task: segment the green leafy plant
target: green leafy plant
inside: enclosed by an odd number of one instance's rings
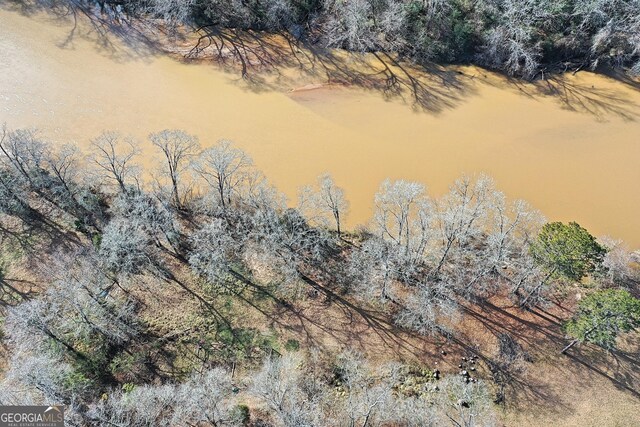
[[[242,425],[248,425],[250,418],[250,409],[247,405],[239,404],[234,407],[232,413],[232,418],[237,421]]]
[[[595,292],[582,299],[573,318],[565,324],[565,331],[576,339],[563,350],[563,354],[576,343],[587,341],[607,349],[615,348],[618,335],[624,332],[629,332],[640,326],[640,300],[631,295],[627,290],[608,289]]]
[[[295,352],[299,350],[300,348],[300,342],[294,339],[288,339],[286,342],[284,347],[286,351],[291,352]]]
[[[102,234],[98,233],[97,233],[92,236],[92,242],[95,248],[98,249],[99,249],[102,241]]]
[[[122,389],[123,393],[129,393],[135,389],[135,384],[129,382],[122,384]]]
[[[81,394],[86,390],[92,389],[95,385],[94,381],[89,378],[83,373],[78,370],[73,370],[66,373],[61,379],[61,383],[64,388],[72,393],[76,393]]]
[[[551,274],[577,281],[596,270],[601,263],[606,252],[606,248],[602,247],[590,233],[575,222],[564,224],[560,222],[552,222],[544,225],[536,240],[530,246],[530,252],[535,261]]]

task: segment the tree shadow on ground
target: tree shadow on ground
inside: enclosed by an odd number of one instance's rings
[[[480,335],[483,331],[497,337],[501,334],[508,334],[516,339],[530,355],[532,363],[525,363],[522,372],[517,372],[510,378],[509,387],[511,398],[508,404],[517,408],[531,407],[532,402],[535,406],[560,413],[576,403],[571,400],[571,389],[576,390],[596,384],[599,377],[604,379],[623,392],[634,397],[639,397],[640,381],[640,372],[637,353],[639,346],[637,334],[628,336],[621,349],[610,353],[594,345],[582,344],[565,356],[559,352],[570,340],[565,336],[561,326],[570,313],[558,300],[548,308],[535,308],[527,311],[492,301],[484,301],[479,304],[464,307],[465,313],[480,324],[469,328]],[[460,338],[467,341],[473,338],[462,333]]]
[[[573,365],[578,369],[584,370],[590,376],[596,375],[606,379],[612,383],[615,387],[640,399],[640,364],[637,353],[630,355],[623,351],[614,350],[609,353],[595,346],[586,344],[583,344],[578,347],[574,347],[567,354]],[[635,348],[640,348],[636,341]]]
[[[485,78],[482,82],[502,89],[507,89],[534,100],[545,98],[553,100],[564,110],[590,115],[599,121],[606,121],[614,117],[627,121],[634,121],[640,118],[640,105],[630,98],[623,88],[640,92],[640,84],[630,77],[622,73],[606,72],[595,72],[611,80],[612,83],[624,83],[624,87],[615,88],[609,87],[598,87],[589,80],[575,78],[573,74],[566,73],[546,74],[544,79],[529,81],[497,74],[497,78]],[[479,69],[484,78],[496,73]]]
[[[286,303],[274,295],[269,295],[276,304],[260,306],[259,312],[271,321],[271,327],[300,339],[308,346],[330,354],[345,349],[357,350],[375,360],[386,360],[390,357],[404,361],[419,361],[448,375],[456,375],[460,370],[461,357],[475,355],[479,356],[477,368],[474,374],[491,382],[502,381],[506,392],[502,404],[517,411],[543,408],[546,413],[557,417],[571,412],[575,402],[562,391],[562,387],[573,386],[577,390],[595,383],[593,375],[604,378],[622,391],[637,397],[638,379],[637,355],[632,351],[618,351],[611,356],[598,347],[582,346],[580,352],[567,357],[559,353],[568,341],[562,331],[561,326],[569,311],[559,303],[543,309],[523,310],[502,298],[495,301],[480,300],[476,303],[463,304],[463,318],[458,324],[436,336],[423,336],[396,326],[388,310],[375,310],[337,292],[330,283],[324,283],[313,274],[301,272],[301,279],[308,287],[310,295],[306,300],[292,304]],[[516,340],[524,350],[525,358],[515,365],[505,365],[497,352],[497,342],[500,336],[506,334]],[[252,308],[257,306],[251,297],[244,294],[244,301]],[[253,283],[254,291],[261,293],[261,285]],[[632,349],[637,343],[630,342],[626,347]]]
[[[558,393],[543,380],[529,373],[540,356],[539,349],[555,348],[562,340],[553,327],[537,320],[523,310],[500,301],[478,300],[476,304],[464,303],[460,305],[465,316],[455,334],[461,342],[479,342],[479,352],[483,366],[482,374],[493,381],[496,388],[496,401],[508,408],[530,407],[532,405],[540,407],[551,408],[559,413],[566,409],[559,398]],[[509,337],[523,349],[517,361],[505,360],[498,350],[498,341],[505,336]]]
[[[328,353],[335,353],[336,349],[341,350],[350,349],[373,355],[390,355],[401,360],[423,360],[435,357],[438,340],[418,337],[397,327],[384,312],[361,307],[305,274],[301,273],[300,278],[309,291],[304,302],[290,303],[274,294],[262,285],[253,282],[245,277],[238,279],[249,286],[246,290],[236,294],[244,304],[256,310],[267,319],[271,328],[294,335],[305,343],[307,347]],[[259,304],[265,296],[274,304]]]
[[[37,295],[40,287],[36,283],[26,280],[13,278],[9,278],[0,276],[0,315],[5,314],[2,309],[14,306],[24,301],[28,300]]]

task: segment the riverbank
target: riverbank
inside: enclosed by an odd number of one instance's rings
[[[632,84],[583,71],[529,84],[474,67],[435,67],[427,70],[380,55],[351,55],[341,51],[321,52],[274,37],[260,38],[255,34],[217,35],[206,53],[215,48],[215,41],[262,56],[262,70],[241,75],[242,61],[227,56],[226,62],[204,54],[187,63],[170,59],[140,42],[124,44],[119,38],[108,34],[107,44],[88,23],[39,14],[28,16],[15,11],[1,10],[0,47],[6,60],[0,67],[0,120],[12,128],[38,127],[43,135],[60,141],[75,140],[87,148],[89,140],[107,129],[118,129],[144,142],[148,133],[167,127],[182,128],[199,136],[203,146],[222,138],[231,139],[252,156],[260,169],[295,203],[297,188],[314,181],[322,172],[329,172],[345,190],[353,208],[347,220],[350,227],[369,221],[372,196],[385,178],[399,178],[424,182],[432,195],[441,195],[458,176],[483,172],[492,175],[510,197],[525,199],[553,220],[576,220],[595,234],[623,238],[634,247],[640,247],[640,199],[635,196],[640,176],[636,161],[640,156],[638,113],[640,93]],[[308,85],[324,85],[320,90],[292,91]]]

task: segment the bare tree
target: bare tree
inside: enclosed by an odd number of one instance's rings
[[[265,4],[265,24],[266,28],[272,31],[278,31],[284,29],[291,29],[296,19],[295,2],[291,0],[272,0]]]
[[[293,209],[288,209],[283,212],[271,211],[259,211],[253,217],[250,239],[245,246],[245,251],[243,255],[246,264],[255,268],[268,270],[267,275],[280,292],[290,297],[294,297],[298,295],[301,288],[302,269],[306,266],[318,266],[322,264],[331,248],[330,240],[324,231],[311,227],[300,213]]]
[[[100,244],[99,251],[105,266],[110,271],[124,276],[140,274],[147,272],[164,275],[160,260],[160,252],[172,249],[177,253],[181,252],[180,234],[174,217],[171,211],[159,201],[143,192],[135,193],[121,193],[115,197],[111,209],[113,216],[111,220],[104,228]]]
[[[150,134],[149,138],[152,144],[161,150],[166,160],[165,166],[162,173],[170,179],[172,191],[172,197],[175,205],[178,209],[182,209],[184,205],[183,195],[180,191],[180,187],[184,186],[184,174],[191,165],[191,161],[197,154],[199,150],[199,146],[197,138],[188,134],[181,130],[164,130],[159,132]]]
[[[193,9],[196,3],[196,0],[150,0],[147,4],[146,12],[161,18],[172,25],[176,25],[183,24],[188,22],[193,12]]]
[[[456,286],[444,280],[420,283],[403,297],[403,306],[395,318],[396,324],[424,335],[432,335],[444,332],[449,330],[450,325],[455,324],[459,317],[458,305],[454,291]]]
[[[470,248],[474,241],[482,232],[482,221],[486,214],[488,201],[493,194],[493,181],[485,176],[480,176],[476,181],[469,177],[464,177],[455,182],[446,196],[438,201],[437,223],[441,234],[441,242],[439,250],[439,259],[433,275],[439,275],[450,257],[454,256],[457,249],[458,254]]]
[[[311,427],[322,421],[318,418],[317,405],[317,396],[305,396],[300,384],[305,373],[302,369],[302,360],[292,354],[287,354],[280,357],[267,359],[262,368],[253,378],[251,389],[251,393],[260,399],[275,415],[279,421],[278,425],[286,427]]]
[[[52,192],[55,199],[60,201],[63,208],[74,211],[79,210],[81,216],[84,212],[85,217],[91,214],[86,203],[83,203],[83,194],[85,189],[79,184],[81,179],[80,174],[82,171],[80,160],[81,155],[76,145],[66,144],[61,146],[58,150],[49,150],[46,154],[45,160],[48,166],[48,170],[51,175],[53,184],[50,191]]]
[[[336,185],[330,175],[326,174],[318,178],[317,188],[309,186],[302,189],[300,193],[300,198],[299,209],[309,217],[316,218],[315,212],[319,214],[322,221],[328,215],[333,218],[339,238],[341,235],[341,224],[349,208],[349,204],[344,195],[344,190]]]
[[[438,411],[442,414],[443,422],[447,419],[454,425],[460,427],[489,427],[495,425],[495,421],[492,406],[492,402],[485,384],[481,381],[468,383],[460,376],[451,376],[442,380],[439,385],[441,391],[436,394],[436,400]]]
[[[5,327],[14,351],[10,368],[4,379],[15,393],[7,395],[0,391],[0,400],[7,399],[16,403],[56,401],[70,405],[75,415],[76,402],[90,402],[98,393],[101,387],[99,378],[107,378],[109,359],[138,336],[139,330],[133,304],[127,298],[111,296],[101,291],[109,288],[111,281],[94,265],[94,261],[80,253],[58,256],[59,261],[48,267],[46,272],[51,282],[44,294],[11,308],[7,317]],[[93,366],[93,371],[87,368]]]
[[[480,62],[492,67],[506,70],[509,74],[519,74],[531,78],[537,73],[542,52],[542,44],[538,38],[537,30],[545,20],[549,20],[548,10],[544,7],[540,7],[538,0],[496,0],[497,6],[488,1],[489,7],[498,7],[498,24],[491,28],[484,36],[485,44],[479,56]]]
[[[352,1],[328,0],[325,5],[326,17],[323,27],[327,45],[333,47],[338,47],[361,52],[381,50],[401,50],[406,42],[402,39],[405,11],[402,2],[397,2],[385,0],[356,0]]]
[[[71,419],[66,409],[72,409],[76,400],[86,400],[90,399],[89,389],[92,385],[90,381],[77,381],[72,385],[66,380],[74,374],[74,368],[61,357],[56,355],[42,352],[30,353],[16,351],[10,360],[10,368],[4,372],[4,376],[0,383],[0,405],[47,405],[51,402],[70,402],[69,408],[65,408],[65,421]],[[45,344],[38,338],[32,336],[32,340],[37,340],[45,348]]]
[[[234,196],[238,194],[242,185],[246,182],[247,175],[252,165],[252,161],[248,155],[241,150],[232,146],[231,141],[221,141],[214,147],[204,150],[195,164],[195,172],[208,184],[210,188],[217,196],[218,202],[224,212],[232,202]]]
[[[52,208],[60,207],[57,200],[50,194],[49,189],[54,186],[49,174],[45,169],[46,145],[35,137],[35,132],[28,130],[18,130],[14,132],[9,132],[3,127],[0,142],[0,159],[5,167],[3,182],[4,192],[6,201],[10,202],[7,207],[12,206],[15,212],[29,213],[36,219],[41,211],[47,217]],[[38,207],[38,214],[31,206]],[[37,195],[40,200],[32,196]]]
[[[96,406],[88,412],[88,417],[92,424],[103,426],[123,426],[142,427],[151,425],[165,427],[170,426],[172,410],[177,403],[175,397],[176,390],[174,386],[168,384],[157,386],[145,385],[138,387],[127,393],[121,392],[113,392],[107,400],[98,401]]]
[[[544,218],[536,211],[530,208],[525,202],[517,200],[509,204],[502,193],[496,190],[490,190],[483,215],[477,219],[476,225],[480,226],[480,231],[473,239],[464,252],[465,263],[448,269],[447,273],[449,278],[457,282],[460,295],[466,296],[488,295],[503,286],[513,289],[528,277],[534,275],[537,270],[530,259],[529,246],[544,223]]]
[[[394,400],[394,408],[391,415],[400,426],[407,427],[437,427],[449,423],[451,420],[444,420],[438,417],[437,410],[429,401],[422,396],[398,396]]]
[[[337,362],[340,384],[345,393],[344,398],[337,402],[343,412],[339,419],[346,419],[348,425],[353,426],[365,427],[375,425],[383,425],[393,419],[393,388],[396,383],[396,370],[386,371],[382,369],[377,371],[372,369],[359,353],[345,352],[338,356]]]
[[[189,262],[192,268],[199,274],[205,277],[212,284],[222,284],[224,287],[226,279],[228,279],[230,266],[240,253],[240,245],[231,235],[227,225],[227,222],[219,218],[215,218],[202,226],[191,238],[191,251],[189,257]]]
[[[183,423],[187,420],[193,424],[208,422],[215,426],[241,426],[245,424],[241,414],[236,411],[238,398],[233,393],[232,374],[228,370],[219,367],[205,371],[201,374],[193,374],[188,381],[178,386],[176,391],[175,398],[177,402],[171,422],[171,426]]]
[[[391,242],[377,237],[368,237],[359,247],[352,250],[344,273],[348,285],[358,292],[358,296],[364,296],[366,301],[373,301],[384,305],[391,301],[397,302],[396,284],[409,283],[414,284],[415,277],[419,275],[419,268],[412,258],[408,257]]]
[[[126,277],[130,275],[138,275],[153,269],[157,263],[157,254],[153,246],[153,237],[140,228],[133,223],[124,218],[114,218],[105,226],[100,243],[99,253],[106,269],[112,272],[118,276]]]
[[[0,171],[0,213],[18,218],[27,226],[33,225],[38,220],[45,221],[41,214],[31,206],[28,198],[29,194],[23,180],[11,170],[3,167]]]
[[[581,31],[577,34],[583,35],[583,39],[590,41],[589,52],[592,60],[591,67],[595,68],[602,63],[606,63],[617,68],[628,66],[631,74],[636,76],[640,74],[640,61],[638,53],[640,52],[640,17],[637,12],[640,5],[640,0],[591,0],[582,2],[575,2],[574,9],[574,16],[579,17],[580,21],[578,27]]]
[[[97,198],[83,181],[81,175],[83,171],[77,147],[68,144],[57,146],[37,138],[35,131],[19,130],[10,133],[3,129],[3,135],[0,139],[0,159],[8,172],[1,178],[5,184],[12,182],[13,189],[6,185],[7,195],[13,194],[13,203],[15,208],[24,203],[32,205],[45,216],[52,220],[62,217],[74,216],[82,231],[86,231],[85,226],[99,227],[97,220],[101,216]]]
[[[431,217],[431,205],[426,193],[424,186],[418,183],[400,180],[392,182],[386,179],[382,184],[375,198],[375,204],[374,221],[377,231],[383,239],[388,239],[398,246],[403,248],[405,255],[415,258],[421,258],[428,244],[431,233],[430,227]]]
[[[615,240],[609,237],[598,239],[608,250],[604,257],[601,270],[598,272],[597,276],[604,285],[611,286],[621,286],[632,289],[640,284],[640,252],[633,253],[629,249],[621,240]]]
[[[134,160],[139,153],[139,149],[134,141],[129,138],[121,138],[116,132],[105,132],[91,142],[94,152],[92,156],[93,161],[101,171],[101,177],[116,184],[121,192],[127,192],[129,187],[132,186],[138,189],[140,188],[139,175],[139,170],[138,166],[134,164]]]
[[[113,281],[96,265],[98,261],[93,256],[79,252],[75,253],[59,255],[58,261],[47,268],[46,273],[52,281],[44,294],[17,306],[11,310],[7,323],[13,339],[23,341],[23,345],[30,347],[29,340],[35,336],[41,336],[55,340],[71,353],[83,353],[77,345],[90,337],[100,337],[110,344],[121,345],[129,341],[138,334],[138,327],[132,302],[126,298],[106,298],[107,291],[112,287]]]
[[[92,425],[102,425],[106,426],[123,425],[135,427],[189,425],[209,425],[223,427],[241,427],[244,421],[234,410],[237,399],[233,394],[230,373],[221,368],[215,368],[199,374],[194,374],[181,384],[147,385],[137,386],[130,391],[115,391],[109,394],[109,398],[101,400],[86,414]]]

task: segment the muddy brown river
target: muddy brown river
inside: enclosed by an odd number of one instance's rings
[[[575,220],[595,234],[625,239],[634,249],[640,247],[640,93],[638,83],[582,71],[533,84],[514,80],[474,67],[449,67],[423,71],[382,56],[351,56],[336,52],[314,58],[315,51],[295,48],[278,50],[277,43],[261,47],[270,58],[270,71],[255,72],[243,79],[238,69],[215,61],[183,62],[153,52],[140,44],[99,40],[88,25],[37,13],[28,15],[0,5],[0,122],[11,128],[37,127],[43,136],[58,141],[73,140],[83,147],[103,130],[117,130],[145,141],[147,133],[166,128],[182,128],[198,136],[205,147],[224,137],[248,152],[265,175],[295,203],[297,188],[311,182],[320,174],[328,171],[345,190],[352,206],[347,220],[351,226],[369,220],[375,191],[386,177],[424,182],[432,195],[441,195],[458,176],[482,172],[490,174],[509,197],[525,199],[553,220]]]

